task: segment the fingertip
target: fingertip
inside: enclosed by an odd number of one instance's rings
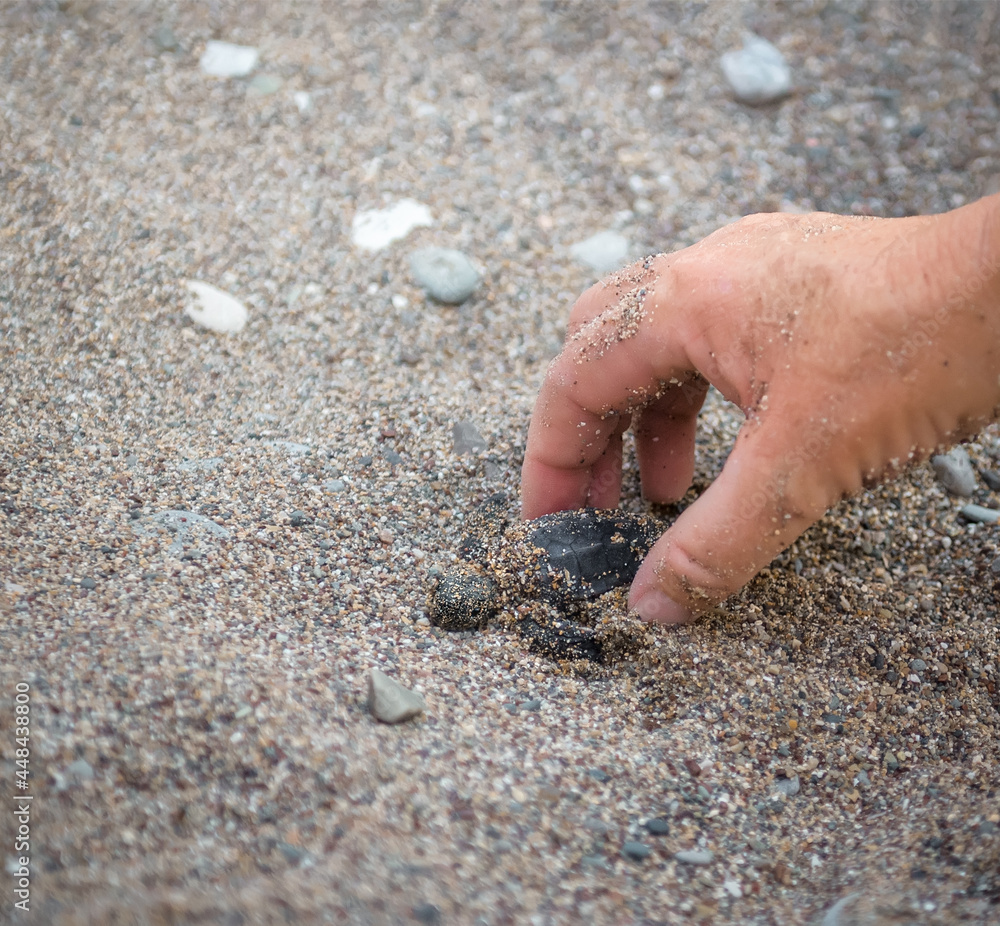
[[[642,621],[669,625],[687,623],[693,620],[695,616],[691,611],[668,596],[657,588],[646,590],[632,605],[630,602],[630,609],[636,612]]]

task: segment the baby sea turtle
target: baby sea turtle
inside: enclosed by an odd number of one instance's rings
[[[513,612],[515,626],[535,650],[557,659],[602,659],[602,642],[595,630],[577,623],[589,604],[614,590],[630,584],[642,560],[667,527],[656,519],[615,509],[586,508],[553,513],[528,521],[508,522],[508,497],[502,493],[492,496],[469,517],[468,534],[458,551],[466,562],[437,581],[430,607],[430,621],[439,628],[455,631],[482,629],[491,617],[501,612]]]

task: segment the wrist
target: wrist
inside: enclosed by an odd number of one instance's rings
[[[940,262],[916,269],[921,275],[935,277],[933,326],[939,333],[929,358],[931,378],[937,381],[940,408],[949,406],[948,393],[955,402],[955,437],[966,436],[989,420],[995,419],[1000,401],[1000,195],[993,195],[935,218],[935,231]]]

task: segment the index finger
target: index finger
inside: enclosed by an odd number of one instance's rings
[[[663,288],[657,286],[656,260],[648,259],[622,271],[587,292],[574,309],[574,318],[590,318],[569,336],[562,351],[549,366],[530,422],[522,474],[522,514],[526,519],[548,512],[585,505],[592,495],[601,495],[606,486],[595,485],[595,478],[608,479],[609,468],[602,458],[610,444],[621,431],[621,419],[663,395],[670,385],[684,382],[692,368],[681,345],[683,341],[666,317]]]

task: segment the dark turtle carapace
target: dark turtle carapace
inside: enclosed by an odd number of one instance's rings
[[[441,577],[433,593],[429,618],[435,626],[454,631],[481,629],[492,616],[502,611],[515,614],[514,624],[535,650],[559,659],[602,659],[601,642],[594,630],[576,622],[587,605],[611,591],[631,583],[642,560],[666,527],[652,518],[615,509],[588,508],[552,513],[533,520],[509,523],[506,515],[509,503],[505,494],[492,496],[469,517],[468,533],[459,550],[466,563]]]

